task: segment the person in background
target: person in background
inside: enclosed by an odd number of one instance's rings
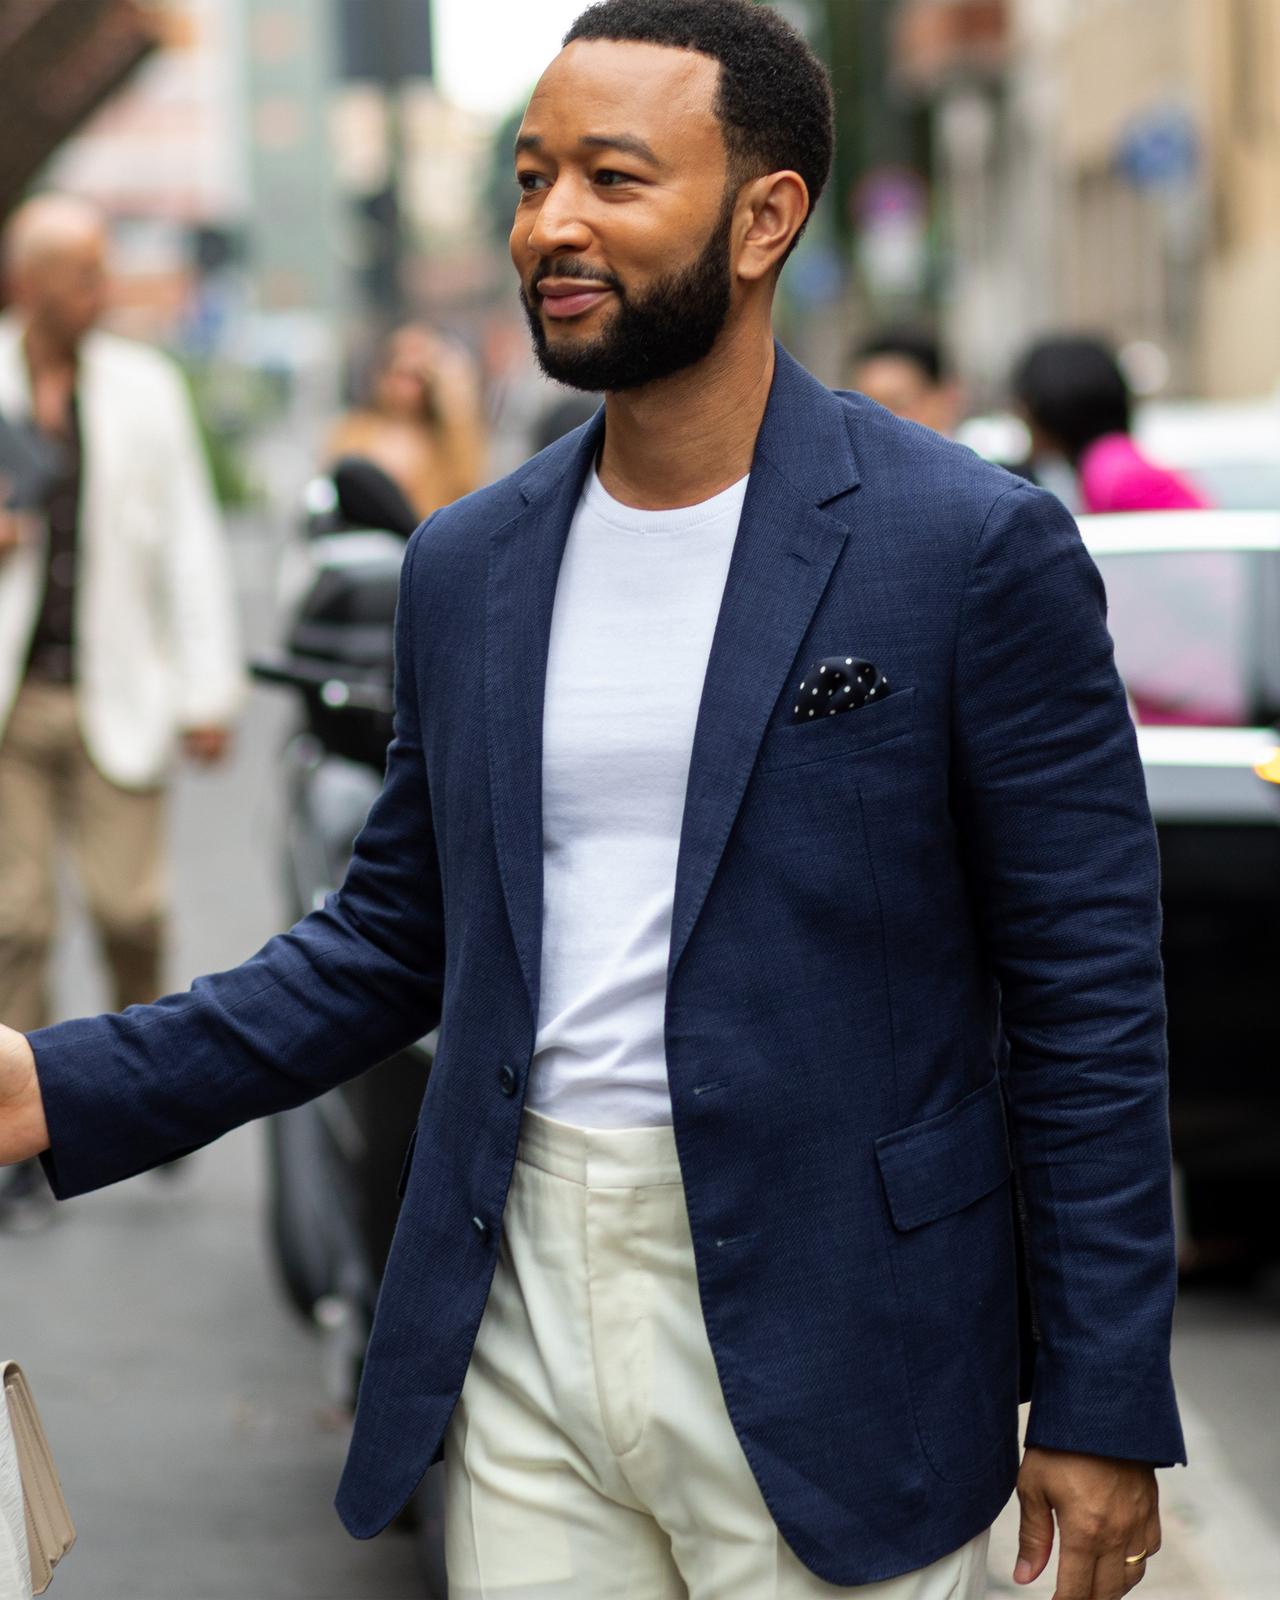
[[[1111,350],[1100,340],[1086,336],[1055,336],[1032,344],[1016,366],[1011,380],[1015,401],[1032,434],[1033,457],[1056,456],[1067,460],[1077,476],[1080,509],[1092,513],[1206,508],[1210,503],[1204,494],[1183,476],[1148,459],[1130,437],[1132,402],[1127,382]]]
[[[12,216],[1,241],[9,309],[0,319],[0,415],[34,425],[57,448],[59,468],[36,515],[0,510],[0,1015],[24,1017],[32,1027],[50,1022],[49,963],[55,928],[55,858],[60,845],[68,846],[109,967],[114,1006],[145,1004],[159,996],[168,886],[164,854],[165,786],[175,746],[203,765],[222,760],[243,689],[229,565],[193,413],[179,372],[164,355],[96,328],[107,302],[107,230],[101,214],[79,199],[49,193],[28,201]],[[51,1200],[36,1162],[11,1173],[0,1195],[0,1224],[36,1217]]]
[[[369,404],[344,415],[331,431],[323,453],[327,464],[347,455],[365,456],[394,479],[422,518],[478,488],[484,480],[486,441],[478,380],[467,353],[421,324],[407,324],[395,330],[388,338],[374,376]]]
[[[961,391],[944,358],[938,340],[920,329],[884,329],[857,345],[852,354],[850,386],[904,419],[924,425],[950,438],[960,418]]]

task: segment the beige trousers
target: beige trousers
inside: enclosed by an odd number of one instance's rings
[[[80,734],[73,689],[29,680],[22,688],[0,741],[0,1021],[25,1033],[50,1019],[49,967],[55,929],[57,849],[66,842],[89,910],[103,946],[112,979],[114,1009],[154,1000],[159,993],[163,921],[168,895],[164,832],[165,808],[162,790],[128,791],[108,782],[91,762]]]
[[[930,1567],[897,1579],[853,1589],[828,1585],[806,1569],[781,1538],[748,1467],[725,1408],[701,1312],[683,1190],[671,1128],[584,1131],[526,1110],[493,1285],[466,1380],[445,1440],[446,1552],[451,1600],[811,1600],[854,1593],[869,1600],[976,1600],[986,1592],[986,1534]]]

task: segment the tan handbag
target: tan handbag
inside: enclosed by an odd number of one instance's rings
[[[73,1546],[75,1533],[46,1437],[27,1380],[15,1361],[0,1362],[4,1400],[7,1406],[22,1486],[33,1593],[41,1595],[50,1584],[54,1567]]]

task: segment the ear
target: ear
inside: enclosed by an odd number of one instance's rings
[[[742,188],[738,203],[739,219],[745,215],[747,226],[737,253],[736,271],[739,278],[748,282],[760,281],[776,269],[810,212],[809,192],[803,179],[794,171],[784,171],[753,180]]]

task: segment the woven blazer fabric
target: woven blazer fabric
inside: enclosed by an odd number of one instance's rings
[[[854,1586],[929,1564],[988,1525],[1012,1491],[1017,1461],[1019,1212],[1036,1328],[1031,1442],[1168,1464],[1184,1458],[1167,1357],[1174,1284],[1156,849],[1136,744],[1105,625],[1102,586],[1072,521],[1056,500],[856,395],[830,393],[780,349],[699,707],[678,859],[665,1021],[670,1088],[705,1317],[729,1413],[772,1514],[799,1558],[827,1582]],[[541,933],[541,726],[549,628],[561,552],[604,426],[600,415],[509,477],[432,516],[409,543],[397,623],[396,730],[384,783],[340,892],[241,966],[143,1009],[47,1028],[32,1037],[53,1140],[46,1169],[62,1197],[125,1178],[243,1122],[314,1096],[442,1023],[368,1355],[338,1510],[351,1533],[370,1537],[396,1514],[433,1458],[462,1383],[492,1276],[536,1027]],[[810,662],[846,652],[875,662],[894,686],[885,701],[805,726],[791,723],[795,689]]]

